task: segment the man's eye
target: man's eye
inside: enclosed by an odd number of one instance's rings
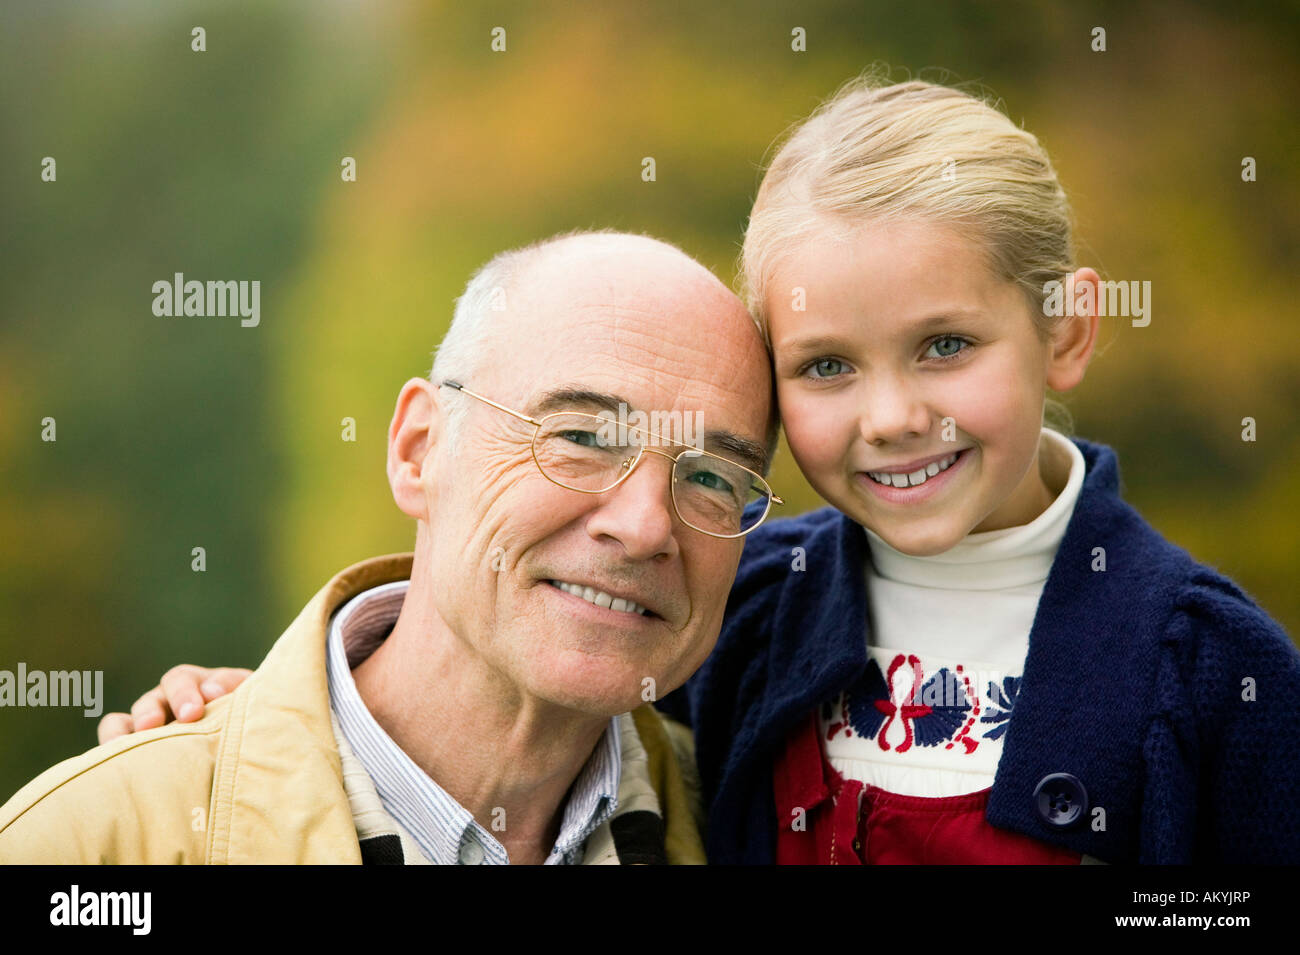
[[[943,336],[932,341],[924,357],[930,358],[945,359],[953,357],[969,346],[970,342],[965,339],[954,336]]]
[[[823,378],[835,377],[844,371],[844,363],[837,359],[822,359],[815,362],[809,366],[808,370],[812,372],[813,376]]]
[[[560,432],[560,437],[575,444],[586,447],[596,447],[600,446],[600,442],[598,434],[594,431],[578,430],[571,429]]]
[[[730,492],[732,489],[732,485],[720,476],[712,472],[704,471],[700,471],[691,475],[690,480],[708,489],[717,491]]]

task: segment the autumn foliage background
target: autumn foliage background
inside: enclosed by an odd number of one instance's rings
[[[385,432],[401,382],[425,372],[463,282],[492,253],[564,230],[599,226],[653,233],[679,244],[730,282],[762,161],[774,139],[848,78],[877,61],[929,80],[979,84],[1047,145],[1077,212],[1083,260],[1110,278],[1153,282],[1151,326],[1109,320],[1088,379],[1068,400],[1077,433],[1118,449],[1127,498],[1165,535],[1234,578],[1294,635],[1299,633],[1300,349],[1295,348],[1297,250],[1300,246],[1300,146],[1293,92],[1300,87],[1300,14],[1294,4],[925,2],[491,4],[325,3],[19,3],[0,10],[0,276],[0,669],[103,669],[107,710],[124,709],[174,662],[255,665],[305,602],[339,568],[370,555],[410,549],[414,527],[393,505],[384,474]],[[0,709],[0,800],[48,765],[93,745],[95,724],[76,709]],[[194,279],[261,280],[261,322],[153,316],[151,283],[179,271]],[[783,451],[772,481],[796,513],[820,504]],[[492,27],[506,27],[507,52],[490,50]],[[57,183],[39,179],[44,156],[56,157]],[[340,180],[342,157],[356,157],[357,182]],[[57,419],[57,443],[39,440],[44,417]],[[1242,182],[1242,157],[1256,157],[1258,181]],[[807,53],[791,52],[793,27],[807,30]],[[1107,29],[1107,51],[1090,50],[1092,27]],[[205,27],[207,52],[190,50],[192,27]],[[656,158],[657,182],[641,181],[642,157]],[[190,570],[194,546],[206,548],[207,572]],[[357,441],[341,441],[342,418],[356,418]],[[1258,440],[1241,441],[1242,418],[1257,420]]]

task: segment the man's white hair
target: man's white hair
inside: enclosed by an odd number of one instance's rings
[[[487,345],[494,303],[499,311],[508,301],[509,288],[521,262],[536,246],[529,246],[498,254],[476,271],[455,303],[453,317],[447,332],[435,351],[429,379],[435,387],[441,387],[443,381],[452,380],[473,388],[478,371],[488,354]],[[446,405],[447,437],[453,447],[457,445],[469,402],[462,396],[455,396]]]

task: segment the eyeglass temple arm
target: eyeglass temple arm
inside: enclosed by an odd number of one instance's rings
[[[525,421],[535,426],[539,426],[540,422],[529,416],[509,408],[466,388],[460,383],[453,380],[444,380],[440,385],[451,387]]]
[[[772,504],[784,505],[784,500],[771,491],[769,486],[769,491],[764,492]],[[762,488],[758,488],[754,488],[762,493]]]

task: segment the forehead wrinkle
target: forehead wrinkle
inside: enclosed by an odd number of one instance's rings
[[[702,316],[696,311],[684,313],[680,307],[657,309],[616,303],[577,305],[570,314],[589,319],[603,329],[612,329],[613,333],[646,334],[667,345],[682,343],[690,336],[702,339],[701,347],[711,351],[716,350],[719,338],[726,337],[730,344],[743,348],[743,344],[737,338],[752,338],[756,350],[762,346],[752,321],[737,300],[730,309],[719,309]],[[635,324],[637,319],[646,319],[653,323],[653,332],[629,326]],[[619,321],[626,316],[631,322]]]
[[[637,394],[639,405],[650,399],[647,409],[700,411],[706,415],[705,426],[717,426],[762,441],[765,419],[754,398],[766,394],[769,378],[767,359],[756,333],[742,328],[741,333],[752,336],[754,341],[720,347],[719,335],[702,334],[689,336],[666,336],[659,327],[618,321],[606,311],[593,332],[608,343],[619,360],[607,370],[587,361],[581,368],[589,378],[601,382],[601,390],[619,394]],[[753,364],[748,373],[736,365]]]
[[[653,410],[699,410],[728,419],[715,424],[761,438],[766,426],[765,409],[755,407],[755,396],[766,395],[770,382],[768,355],[754,324],[739,300],[709,272],[687,258],[669,268],[654,269],[655,286],[639,274],[622,283],[617,275],[597,275],[575,279],[565,275],[534,273],[525,292],[527,303],[519,312],[524,322],[511,324],[499,341],[503,355],[510,355],[501,381],[523,385],[535,395],[563,381],[599,382],[598,390],[650,401]],[[570,357],[578,340],[586,343],[585,357]],[[606,350],[616,360],[603,363],[595,354]],[[755,427],[745,426],[752,417]]]
[[[620,361],[647,356],[667,371],[694,381],[706,381],[715,378],[729,380],[735,373],[735,368],[728,368],[726,359],[719,360],[719,351],[729,351],[737,342],[727,343],[728,336],[725,329],[712,327],[690,316],[674,322],[671,316],[652,311],[611,307],[592,317],[592,337],[609,339],[619,352]],[[652,319],[653,323],[623,320],[629,313]],[[746,359],[743,348],[736,348],[736,359]],[[689,374],[682,375],[681,369],[689,369]],[[753,353],[758,354],[756,339]],[[665,329],[665,322],[671,322],[671,326]]]

